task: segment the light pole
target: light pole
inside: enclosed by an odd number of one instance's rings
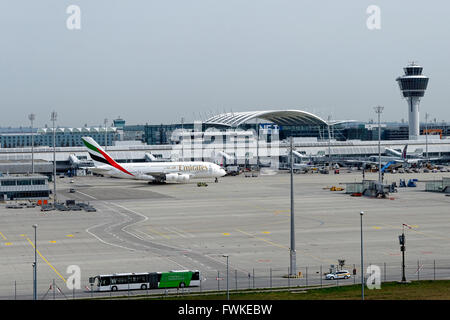
[[[31,164],[32,170],[32,174],[34,174],[34,137],[33,126],[33,122],[35,119],[35,114],[31,113],[30,115],[29,113],[28,119],[30,120],[31,124],[31,143],[32,157]]]
[[[399,242],[401,247],[400,247],[402,254],[402,279],[400,283],[407,283],[405,272],[405,253],[406,249],[405,244],[406,242],[404,229],[405,225],[404,223],[402,226],[402,235],[399,236]]]
[[[106,118],[104,119],[105,133],[105,152],[107,149],[107,123],[108,119]]]
[[[429,115],[427,112],[425,115],[425,122],[426,130],[425,128],[426,144],[426,153],[427,165],[429,161],[428,158],[429,160],[428,149],[428,119]]]
[[[361,299],[364,300],[364,268],[363,251],[363,233],[362,220],[364,212],[362,210],[360,213],[360,223],[361,241]]]
[[[287,276],[295,276],[296,272],[296,261],[295,238],[295,233],[294,210],[294,198],[293,175],[293,138],[291,135],[290,144],[290,190],[291,188],[290,197],[291,206],[290,227],[291,227],[290,234],[290,274]]]
[[[57,119],[57,114],[54,110],[51,114],[51,120],[53,123],[53,176],[54,192],[54,206],[56,203],[56,197],[57,199],[56,192],[56,132],[55,123]]]
[[[380,185],[382,183],[381,166],[381,132],[380,117],[384,107],[380,106],[376,106],[374,109],[378,116],[378,145],[379,163],[378,171],[379,175],[379,181]]]
[[[332,170],[331,155],[331,136],[330,129],[331,115],[330,117],[329,115],[327,124],[328,138],[328,152],[329,168],[330,172]]]
[[[181,133],[182,141],[181,145],[182,157],[182,161],[184,161],[184,117],[182,117],[181,120],[181,129],[182,127]]]
[[[35,224],[32,226],[34,229],[34,237],[35,235],[34,244],[35,254],[34,254],[33,273],[33,300],[37,300],[37,224]]]
[[[227,263],[227,300],[229,300],[229,255],[224,254],[223,257],[226,257]]]
[[[257,158],[257,167],[258,173],[260,169],[259,152],[259,146],[260,130],[260,124],[261,123],[257,122],[256,127],[257,128],[256,135],[256,144],[257,150],[256,148]]]

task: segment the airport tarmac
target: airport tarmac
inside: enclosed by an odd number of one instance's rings
[[[162,271],[186,269],[202,271],[204,289],[224,288],[223,278],[226,271],[226,259],[223,255],[229,255],[230,272],[239,277],[240,285],[247,286],[247,276],[255,273],[266,281],[270,268],[279,284],[287,282],[281,277],[288,272],[290,237],[290,175],[285,172],[273,175],[261,175],[257,177],[231,176],[224,177],[216,184],[212,179],[193,180],[187,184],[150,185],[145,182],[91,176],[57,179],[58,201],[72,200],[88,202],[96,208],[96,212],[74,211],[67,212],[57,211],[41,212],[38,208],[6,209],[4,204],[0,205],[0,299],[32,298],[32,264],[34,260],[34,233],[33,224],[37,224],[38,276],[38,298],[47,298],[54,293],[49,289],[54,280],[56,285],[67,297],[73,293],[65,287],[70,278],[67,268],[72,265],[80,266],[81,274],[81,289],[76,291],[78,296],[85,294],[89,276],[110,273]],[[341,174],[295,174],[294,179],[297,268],[304,271],[307,266],[311,273],[321,266],[326,270],[339,259],[346,259],[346,266],[358,265],[360,260],[360,212],[363,211],[364,255],[366,263],[401,265],[398,238],[404,222],[414,228],[406,230],[408,260],[450,262],[450,198],[440,193],[425,192],[425,183],[421,180],[433,180],[449,177],[450,173],[385,174],[385,181],[399,183],[399,179],[418,178],[417,188],[400,188],[387,199],[352,197],[344,192],[324,190],[328,186],[345,186],[339,183],[361,181],[362,172],[348,173],[341,169]],[[366,179],[377,179],[378,173],[366,173]],[[208,186],[197,187],[197,181],[206,181]],[[76,193],[69,193],[69,188],[75,188]]]

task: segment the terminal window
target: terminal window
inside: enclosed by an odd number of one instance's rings
[[[2,182],[1,180],[1,185],[4,186],[12,186],[16,185],[16,181],[14,180],[3,180]]]

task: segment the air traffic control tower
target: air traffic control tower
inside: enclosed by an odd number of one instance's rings
[[[423,97],[428,84],[429,78],[423,75],[422,74],[423,67],[417,65],[413,62],[404,68],[405,75],[401,76],[396,79],[398,83],[403,96],[408,103],[409,127],[409,140],[417,140],[420,134],[419,119],[419,105],[421,97]]]

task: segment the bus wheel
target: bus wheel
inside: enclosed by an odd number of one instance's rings
[[[146,290],[147,289],[147,285],[146,284],[142,284],[141,287],[142,290]]]
[[[111,286],[111,291],[116,291],[119,289],[115,286],[113,286],[112,288]]]
[[[185,283],[183,282],[181,282],[179,286],[180,288],[184,288],[185,287]]]

